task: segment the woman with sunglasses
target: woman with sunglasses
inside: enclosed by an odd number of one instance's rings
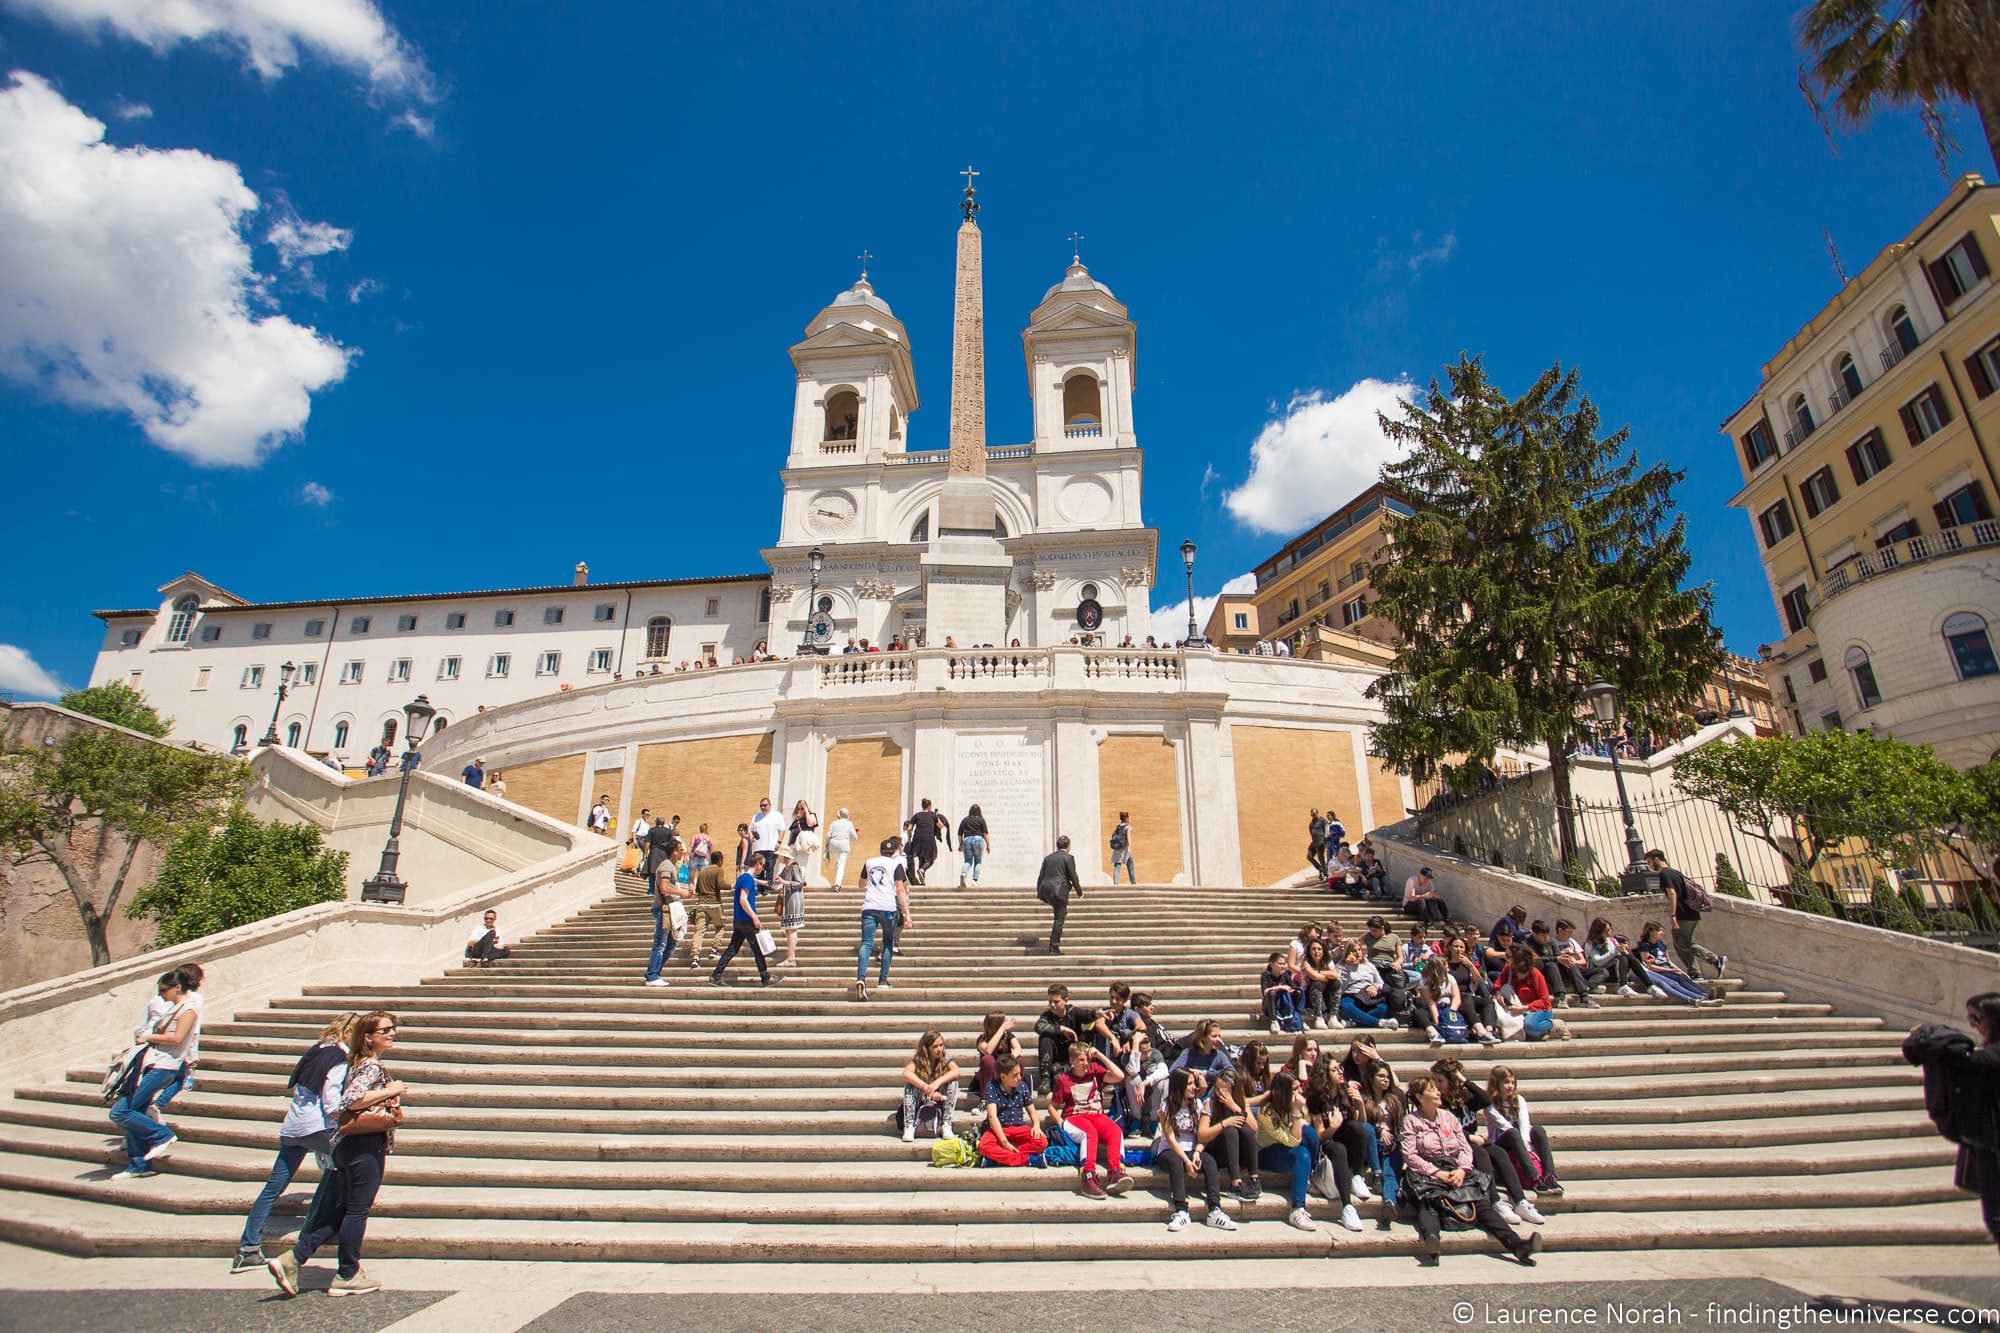
[[[401,1123],[405,1084],[391,1078],[381,1062],[394,1044],[398,1022],[392,1014],[378,1010],[363,1016],[355,1025],[334,1145],[334,1162],[343,1175],[344,1198],[328,1220],[299,1236],[295,1246],[267,1263],[280,1290],[289,1297],[298,1294],[300,1269],[328,1240],[338,1235],[338,1272],[327,1293],[336,1297],[371,1293],[381,1288],[359,1265],[370,1210],[382,1184],[387,1155],[393,1150],[395,1126]]]

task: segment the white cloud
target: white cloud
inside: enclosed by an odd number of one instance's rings
[[[1415,249],[1405,262],[1409,273],[1416,274],[1428,265],[1446,263],[1456,250],[1456,233],[1448,232],[1434,245],[1427,247],[1422,246],[1423,234],[1419,232],[1412,235],[1412,244]]]
[[[345,250],[352,240],[352,231],[326,223],[308,221],[299,217],[281,195],[274,210],[276,215],[264,239],[276,249],[281,266],[289,269],[303,264],[309,273],[312,266],[304,262],[312,257]]]
[[[411,110],[406,110],[394,118],[392,123],[407,129],[421,139],[428,140],[433,137],[435,130],[435,120]]]
[[[1148,632],[1164,645],[1171,645],[1186,639],[1188,629],[1188,601],[1184,598],[1175,604],[1153,608]],[[1256,584],[1255,573],[1244,573],[1227,581],[1220,590],[1220,594],[1233,594],[1254,591]],[[1204,629],[1218,597],[1197,595],[1194,600],[1196,626]]]
[[[365,277],[347,288],[347,299],[350,304],[358,304],[365,298],[378,294],[384,289],[384,284],[373,278]]]
[[[135,120],[150,119],[155,114],[149,104],[131,102],[121,97],[114,101],[112,114],[122,120]]]
[[[65,688],[54,676],[39,665],[26,650],[8,643],[0,643],[0,688],[24,696],[42,698],[52,698],[64,694]]]
[[[1382,465],[1398,456],[1398,448],[1381,433],[1377,412],[1397,417],[1401,404],[1414,398],[1419,390],[1408,378],[1389,382],[1367,377],[1333,398],[1320,389],[1294,396],[1279,417],[1267,423],[1250,446],[1250,473],[1242,485],[1224,495],[1224,504],[1238,520],[1261,533],[1290,534],[1337,508],[1378,480]]]
[[[344,377],[350,353],[319,332],[263,310],[265,277],[256,272],[242,226],[260,204],[234,165],[194,151],[112,147],[103,142],[105,125],[67,102],[38,76],[18,71],[0,92],[0,372],[79,407],[125,412],[153,442],[198,463],[253,465],[271,448],[304,430],[313,392]]]
[[[420,53],[392,29],[373,0],[0,0],[8,7],[75,30],[114,32],[162,52],[182,42],[212,42],[238,50],[248,66],[266,79],[276,79],[297,66],[306,53],[360,73],[378,93],[427,100],[434,96],[433,81]]]
[[[329,504],[335,497],[329,489],[320,483],[309,481],[302,486],[299,497],[301,502],[315,507],[322,508]]]

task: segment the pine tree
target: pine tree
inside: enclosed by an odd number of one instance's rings
[[[1733,866],[1726,853],[1718,852],[1715,859],[1715,891],[1719,895],[1748,899],[1753,897],[1750,888]]]
[[[1383,431],[1406,451],[1382,476],[1416,511],[1386,520],[1390,543],[1373,574],[1378,610],[1397,626],[1401,643],[1391,669],[1368,689],[1386,715],[1372,730],[1375,751],[1421,782],[1440,772],[1456,786],[1472,786],[1502,746],[1547,748],[1558,808],[1572,809],[1567,754],[1586,711],[1585,689],[1599,674],[1617,685],[1629,716],[1667,712],[1690,704],[1721,661],[1719,640],[1710,628],[1708,587],[1686,588],[1685,518],[1674,511],[1671,491],[1683,475],[1662,465],[1641,469],[1623,429],[1600,437],[1598,412],[1571,371],[1555,365],[1513,401],[1489,383],[1479,360],[1463,357],[1397,420],[1381,417]],[[1565,816],[1558,831],[1563,864],[1580,860],[1572,821]]]

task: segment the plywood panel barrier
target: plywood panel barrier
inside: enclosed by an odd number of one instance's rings
[[[733,858],[737,823],[747,823],[758,811],[760,800],[769,795],[774,736],[767,732],[639,745],[630,803],[633,815],[648,807],[660,820],[680,815],[683,840],[691,842],[703,823],[707,824],[717,851]]]
[[[903,751],[895,742],[884,737],[838,741],[826,755],[825,808],[819,811],[823,829],[831,824],[839,808],[846,808],[859,834],[845,873],[846,885],[857,885],[861,863],[878,852],[880,840],[899,833],[903,814]],[[831,859],[825,861],[819,871],[830,878],[833,867]]]
[[[506,799],[524,806],[567,825],[577,823],[586,756],[579,754],[503,766],[500,772],[506,787]]]
[[[1147,883],[1166,883],[1183,873],[1178,764],[1174,745],[1161,736],[1110,735],[1099,744],[1098,764],[1102,842],[1094,856],[1107,876],[1111,869],[1110,837],[1121,811],[1130,813],[1133,869]]]
[[[1250,885],[1270,884],[1307,867],[1309,810],[1334,811],[1347,827],[1350,839],[1358,839],[1366,822],[1359,804],[1355,763],[1357,734],[1342,730],[1315,730],[1237,725],[1232,728],[1243,879]]]

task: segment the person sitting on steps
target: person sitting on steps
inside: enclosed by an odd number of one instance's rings
[[[1332,1012],[1342,986],[1337,965],[1331,959],[1325,941],[1316,936],[1306,944],[1299,969],[1305,983],[1304,1017],[1309,1030],[1322,1031],[1341,1022]]]
[[[464,956],[474,967],[488,967],[493,959],[504,959],[511,956],[511,949],[503,945],[497,926],[497,912],[488,909],[484,914],[481,924],[473,929],[467,943]]]
[[[1628,951],[1623,940],[1613,934],[1610,922],[1605,917],[1594,917],[1590,923],[1587,938],[1583,945],[1586,978],[1594,985],[1615,986],[1621,996],[1636,997],[1647,991],[1650,981],[1642,965],[1636,957]]]
[[[983,1085],[985,1131],[979,1143],[980,1155],[994,1166],[1023,1166],[1046,1151],[1049,1142],[1041,1129],[1041,1113],[1036,1105],[1034,1092],[1016,1055],[1004,1052],[994,1060],[994,1076]]]
[[[1538,918],[1530,924],[1528,942],[1535,954],[1537,968],[1548,983],[1551,995],[1556,998],[1556,1007],[1568,1008],[1573,1001],[1587,1008],[1599,1007],[1589,993],[1589,986],[1580,967],[1564,959],[1546,921]]]
[[[955,1060],[950,1057],[942,1033],[929,1029],[921,1035],[911,1059],[905,1063],[902,1073],[903,1085],[900,1112],[901,1135],[903,1143],[912,1143],[921,1127],[927,1137],[948,1138],[956,1136],[955,1113],[961,1093],[961,1070]]]
[[[1274,951],[1268,955],[1266,967],[1260,975],[1259,984],[1262,1000],[1262,1016],[1267,1021],[1272,1034],[1280,1033],[1288,1022],[1296,1021],[1301,1011],[1299,989],[1286,962],[1287,954],[1283,951]]]
[[[1427,924],[1438,924],[1448,922],[1450,914],[1448,906],[1437,892],[1431,868],[1426,865],[1406,881],[1402,905],[1405,914]]]
[[[1648,979],[1650,993],[1657,998],[1695,1005],[1722,1003],[1719,998],[1713,997],[1705,985],[1685,972],[1668,953],[1664,929],[1658,921],[1647,921],[1643,925],[1639,942],[1634,952],[1644,969]]]
[[[1560,1197],[1565,1192],[1557,1176],[1545,1128],[1531,1120],[1527,1100],[1519,1094],[1515,1073],[1506,1065],[1496,1065],[1490,1070],[1487,1086],[1489,1103],[1483,1112],[1492,1151],[1509,1155],[1525,1188],[1534,1191],[1539,1202]]]
[[[1501,1219],[1511,1225],[1524,1221],[1538,1225],[1546,1220],[1526,1197],[1524,1184],[1509,1154],[1496,1150],[1490,1140],[1484,1114],[1491,1102],[1490,1096],[1466,1076],[1463,1064],[1455,1057],[1445,1057],[1433,1063],[1429,1073],[1438,1080],[1444,1109],[1457,1117],[1474,1154],[1474,1165],[1490,1178],[1493,1204]],[[1407,1094],[1414,1106],[1414,1092]]]
[[[1085,1041],[1074,1041],[1068,1051],[1068,1068],[1056,1077],[1050,1107],[1067,1134],[1077,1142],[1080,1154],[1079,1191],[1084,1197],[1099,1200],[1129,1192],[1135,1182],[1123,1167],[1123,1137],[1117,1123],[1104,1114],[1103,1088],[1123,1082],[1125,1075]],[[1105,1178],[1101,1184],[1095,1167],[1101,1151],[1105,1166]]]
[[[1397,1030],[1401,1024],[1391,1016],[1387,990],[1380,972],[1367,958],[1359,941],[1350,942],[1340,964],[1341,992],[1338,1011],[1341,1018],[1351,1026]]]
[[[1290,1170],[1288,1224],[1301,1231],[1312,1231],[1316,1229],[1306,1207],[1307,1193],[1316,1163],[1321,1157],[1321,1140],[1307,1113],[1305,1092],[1291,1075],[1281,1072],[1271,1076],[1268,1094],[1257,1118],[1258,1165],[1265,1171]]]
[[[1237,1224],[1221,1207],[1220,1170],[1212,1146],[1224,1130],[1214,1121],[1210,1105],[1195,1092],[1197,1077],[1185,1068],[1174,1072],[1168,1081],[1161,1132],[1155,1143],[1154,1166],[1168,1175],[1170,1214],[1166,1229],[1178,1232],[1191,1224],[1188,1212],[1188,1180],[1198,1170],[1203,1178],[1206,1206],[1206,1226],[1225,1231],[1237,1230]]]
[[[1066,1054],[1071,1045],[1084,1039],[1084,1028],[1079,1015],[1072,1011],[1067,986],[1060,983],[1052,983],[1046,988],[1047,1008],[1034,1024],[1038,1042],[1038,1067],[1041,1090],[1045,1095],[1052,1092],[1056,1075],[1066,1063]]]
[[[1458,1118],[1445,1108],[1438,1079],[1426,1073],[1411,1079],[1400,1139],[1403,1160],[1404,1188],[1414,1201],[1416,1226],[1421,1246],[1419,1264],[1433,1267],[1439,1262],[1442,1215],[1446,1208],[1469,1210],[1472,1224],[1496,1240],[1523,1265],[1532,1265],[1541,1243],[1539,1232],[1524,1238],[1516,1233],[1496,1208],[1487,1192],[1475,1187],[1467,1194],[1464,1187],[1477,1181],[1474,1154]]]

